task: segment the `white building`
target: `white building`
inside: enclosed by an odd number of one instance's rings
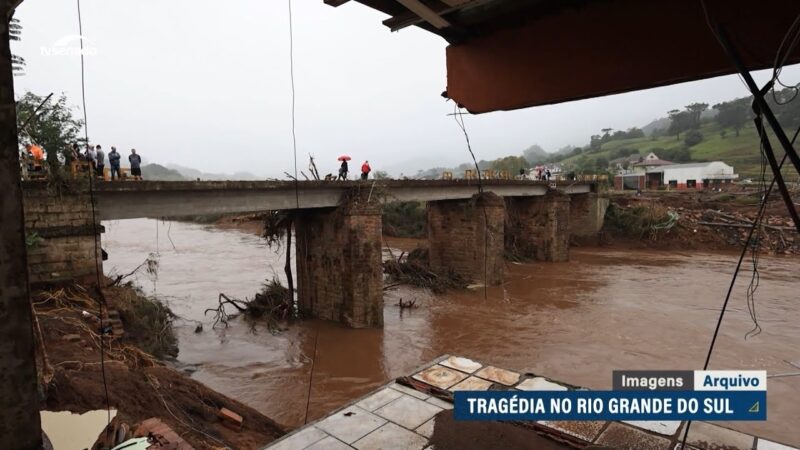
[[[738,178],[738,174],[734,174],[734,168],[720,161],[709,162],[665,165],[648,170],[647,175],[648,181],[658,176],[660,185],[665,185],[673,189],[697,189],[717,186],[723,183],[729,183],[733,180]]]
[[[673,164],[649,167],[646,171],[641,171],[619,174],[615,178],[615,189],[619,190],[632,189],[636,190],[655,189],[666,187],[670,189],[700,189],[717,187],[724,183],[729,183],[738,177],[733,168],[721,161],[681,164]]]

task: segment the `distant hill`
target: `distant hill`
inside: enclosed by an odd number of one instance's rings
[[[176,164],[167,164],[167,167],[177,172],[188,179],[194,180],[198,179],[205,180],[261,180],[265,177],[261,177],[248,172],[236,172],[232,174],[218,173],[209,173]]]
[[[142,172],[143,178],[147,180],[164,181],[184,181],[189,180],[177,171],[155,163],[151,163],[142,166]]]
[[[749,124],[742,128],[738,137],[732,130],[724,130],[713,121],[706,121],[699,130],[703,137],[701,142],[688,148],[691,161],[712,161],[719,160],[731,165],[742,178],[755,176],[759,175],[760,159],[759,140],[754,126]],[[641,138],[613,140],[605,143],[597,150],[590,150],[586,149],[583,153],[565,158],[561,162],[565,164],[579,167],[600,158],[610,161],[629,151],[636,150],[642,156],[652,152],[665,159],[671,159],[671,155],[676,151],[685,147],[684,134],[678,139],[673,135],[662,135],[658,135]]]

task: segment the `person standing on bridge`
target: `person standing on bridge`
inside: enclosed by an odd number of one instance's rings
[[[348,169],[348,164],[346,159],[343,159],[339,170],[339,175],[337,179],[338,180],[347,180],[349,168]]]
[[[97,162],[96,165],[96,176],[100,178],[104,178],[105,156],[105,152],[102,150],[101,145],[97,145],[95,153]]]
[[[110,174],[112,182],[117,177],[121,178],[120,169],[120,161],[121,157],[114,146],[112,146],[111,151],[108,156],[109,161],[110,165]]]
[[[367,180],[370,172],[371,170],[368,160],[365,160],[361,167],[361,179],[363,180]]]
[[[131,153],[128,158],[130,163],[131,169],[131,174],[134,178],[134,180],[142,181],[141,164],[141,157],[137,154],[135,149],[131,149]]]

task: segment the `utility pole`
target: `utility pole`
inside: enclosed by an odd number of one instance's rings
[[[39,412],[38,380],[34,356],[34,340],[29,292],[20,169],[13,78],[9,34],[9,22],[14,10],[23,0],[0,0],[0,81],[0,225],[0,310],[0,442],[3,448],[14,450],[38,450],[42,448],[42,436]]]

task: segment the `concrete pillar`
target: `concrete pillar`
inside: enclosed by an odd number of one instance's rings
[[[8,23],[13,9],[19,2],[1,1],[0,6],[0,108],[0,225],[0,310],[0,444],[3,448],[11,450],[31,450],[41,448],[42,442],[37,384],[37,374],[34,357],[34,343],[28,283],[26,251],[17,135],[17,124],[10,51]]]
[[[570,197],[570,219],[569,217],[571,239],[579,241],[586,241],[596,239],[603,225],[606,211],[610,201],[607,196],[601,196],[595,193],[576,194]]]
[[[304,314],[327,320],[338,321],[354,328],[383,327],[383,295],[382,244],[382,208],[377,199],[367,202],[368,196],[357,195],[347,200],[339,208],[305,210],[300,212],[295,220],[296,246],[297,286],[300,311]]]
[[[490,285],[500,284],[503,280],[504,268],[504,226],[505,206],[502,198],[492,193],[477,194],[468,200],[452,200],[428,202],[427,209],[427,219],[430,265],[433,270],[443,272],[451,270],[470,279]]]
[[[95,284],[97,267],[102,272],[102,258],[100,246],[100,233],[103,229],[99,222],[94,227],[92,220],[91,199],[88,193],[55,192],[44,182],[24,182],[23,187],[26,232],[29,237],[28,258],[30,284],[43,284],[74,280],[86,284]]]
[[[551,190],[545,196],[533,197],[509,197],[505,199],[507,208],[506,225],[506,245],[510,251],[525,257],[534,258],[541,261],[568,261],[569,257],[570,219],[570,196]]]

